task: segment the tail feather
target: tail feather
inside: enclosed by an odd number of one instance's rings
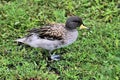
[[[27,38],[21,38],[14,41],[19,42],[20,42],[24,43],[26,39]]]

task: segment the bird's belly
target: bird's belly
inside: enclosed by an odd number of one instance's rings
[[[61,44],[59,40],[52,40],[54,41],[50,40],[42,39],[36,39],[38,40],[34,40],[29,43],[29,45],[33,47],[37,47],[49,50],[53,50],[56,49],[61,46]]]

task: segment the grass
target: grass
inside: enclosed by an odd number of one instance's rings
[[[0,80],[120,80],[120,25],[120,8],[117,8],[118,2],[118,0],[90,0],[92,1],[86,0],[77,1],[67,0],[1,0],[0,3]],[[42,54],[42,49],[27,47],[23,45],[18,46],[17,43],[14,43],[14,40],[25,35],[26,35],[26,31],[32,28],[41,26],[42,25],[47,24],[51,22],[65,22],[66,18],[71,15],[74,15],[81,16],[83,19],[85,25],[91,28],[91,31],[79,31],[79,36],[76,42],[73,44],[69,46],[64,48],[66,52],[62,55],[63,59],[59,61],[48,61]],[[59,49],[54,52],[58,53],[62,50],[60,49]]]

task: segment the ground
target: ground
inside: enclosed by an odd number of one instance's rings
[[[0,3],[0,80],[120,80],[120,14],[119,1],[117,0],[75,0],[77,1],[71,0],[1,0]],[[90,31],[86,30],[79,30],[79,36],[76,42],[73,44],[69,46],[62,49],[55,50],[54,53],[59,54],[61,53],[62,59],[59,61],[49,61],[46,56],[48,54],[43,54],[43,50],[42,49],[34,48],[24,45],[17,44],[17,43],[13,41],[18,38],[22,37],[27,34],[26,31],[32,28],[42,26],[52,22],[65,23],[66,20],[68,16],[73,16],[71,15],[76,15],[80,17],[82,17],[84,24],[90,28]]]

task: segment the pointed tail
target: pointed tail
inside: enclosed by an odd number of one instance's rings
[[[20,42],[24,43],[26,39],[27,38],[21,38],[14,41],[19,42]]]

